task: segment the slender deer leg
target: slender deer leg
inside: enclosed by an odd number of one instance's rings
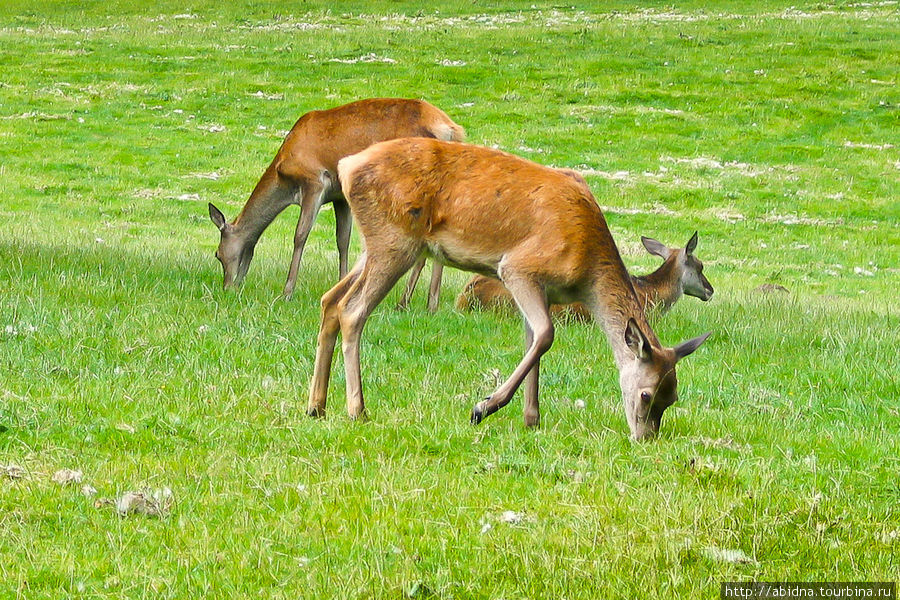
[[[332,362],[336,340],[340,327],[338,304],[358,277],[363,268],[365,257],[364,253],[351,272],[341,280],[322,297],[321,304],[321,323],[317,343],[316,355],[310,388],[307,415],[315,417],[324,417]]]
[[[348,253],[352,224],[352,218],[350,209],[348,203],[342,199],[337,199],[333,201],[336,224],[336,238],[339,257],[339,277],[342,278],[347,274],[348,268]]]
[[[427,307],[429,312],[436,312],[438,308],[442,275],[443,268],[443,264],[433,260],[432,263],[432,276],[430,284],[429,294]]]
[[[415,264],[410,272],[410,274],[407,285],[403,294],[397,305],[398,309],[403,310],[407,309],[412,295],[416,286],[422,270],[424,268],[426,259],[423,255]]]
[[[538,396],[540,360],[538,360],[525,377],[524,384],[524,420],[526,427],[537,427],[540,423],[540,414]],[[527,321],[525,323],[525,341],[526,349],[532,346],[534,338],[533,332]]]
[[[352,419],[363,417],[365,411],[361,381],[359,350],[361,334],[367,318],[400,278],[415,262],[419,252],[408,252],[396,251],[389,254],[375,257],[369,256],[361,274],[344,296],[338,305],[346,381],[348,414]]]
[[[326,188],[319,181],[306,181],[301,186],[301,213],[296,229],[294,241],[294,248],[287,280],[283,292],[284,298],[290,298],[294,290],[304,248],[315,219],[319,211]]]
[[[525,278],[504,277],[503,281],[512,294],[529,327],[533,331],[532,340],[521,361],[507,380],[492,394],[473,408],[471,418],[472,424],[478,424],[485,417],[495,412],[507,404],[530,371],[538,366],[540,358],[552,345],[554,334],[553,326],[549,313],[545,294],[540,285]],[[535,394],[535,409],[537,406],[537,395]]]

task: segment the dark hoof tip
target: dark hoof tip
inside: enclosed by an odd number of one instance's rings
[[[479,405],[477,405],[472,409],[471,418],[470,420],[472,425],[478,425],[483,420],[484,416],[483,411]]]
[[[325,417],[325,413],[324,409],[319,409],[313,408],[306,411],[307,416],[314,418],[320,419]]]

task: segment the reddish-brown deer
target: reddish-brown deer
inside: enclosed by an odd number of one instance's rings
[[[713,287],[703,273],[703,264],[694,254],[698,241],[698,233],[695,232],[684,248],[670,248],[654,239],[642,235],[641,240],[648,252],[664,259],[663,264],[653,272],[642,276],[629,275],[639,302],[645,311],[658,310],[664,314],[684,295],[694,296],[704,301],[710,300],[714,292]],[[457,299],[456,306],[461,310],[508,308],[514,307],[512,296],[498,279],[475,274],[467,283]],[[551,304],[551,312],[569,315],[580,320],[590,320],[590,313],[584,304],[578,302],[564,305]]]
[[[337,335],[341,334],[345,368],[348,412],[352,419],[364,415],[359,354],[360,337],[367,318],[400,277],[425,254],[457,268],[498,276],[510,291],[525,319],[526,353],[509,378],[472,410],[471,421],[477,423],[509,402],[516,389],[525,381],[525,424],[539,425],[538,382],[539,360],[553,342],[554,332],[547,301],[583,301],[606,332],[618,369],[626,416],[633,438],[640,439],[657,434],[664,410],[677,400],[675,362],[697,349],[709,333],[668,349],[660,345],[644,314],[601,211],[588,189],[564,173],[497,150],[425,139],[404,139],[380,143],[339,162],[340,182],[359,226],[367,249],[348,275],[322,297],[321,321],[307,411],[312,416],[323,416]]]
[[[341,158],[356,153],[377,142],[401,137],[426,137],[459,141],[464,138],[464,130],[450,119],[443,111],[424,101],[412,99],[375,98],[358,101],[331,109],[306,113],[295,124],[236,219],[229,224],[221,211],[211,203],[208,207],[210,218],[222,234],[216,254],[224,269],[224,287],[239,287],[247,273],[258,241],[263,232],[282,211],[292,204],[300,204],[301,212],[294,238],[294,247],[288,277],[283,292],[286,298],[292,295],[306,241],[320,208],[330,202],[334,206],[340,278],[348,272],[348,250],[352,220],[349,208],[342,194],[337,175],[337,163]],[[439,289],[442,266],[434,264],[432,289]]]

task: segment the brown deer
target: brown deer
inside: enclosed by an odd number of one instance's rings
[[[698,242],[698,233],[695,232],[684,248],[670,248],[654,239],[642,235],[641,240],[648,252],[664,259],[663,264],[650,274],[639,276],[629,275],[639,302],[645,311],[658,310],[665,314],[684,294],[709,301],[714,293],[713,287],[703,274],[703,263],[693,254]],[[511,294],[498,279],[476,274],[471,278],[457,298],[456,307],[461,310],[473,310],[479,308],[512,308],[514,304]],[[567,315],[587,322],[592,318],[585,304],[577,302],[565,305],[551,304],[551,313]]]
[[[362,100],[327,110],[307,112],[296,122],[235,220],[229,224],[221,211],[210,202],[208,214],[222,235],[215,255],[224,269],[224,287],[239,287],[248,271],[255,247],[262,233],[281,212],[291,204],[300,204],[301,212],[294,238],[294,249],[283,295],[290,298],[294,290],[303,250],[315,219],[322,205],[332,202],[335,214],[340,277],[346,276],[348,268],[348,250],[352,220],[350,210],[342,194],[337,175],[337,163],[342,158],[360,151],[376,142],[403,137],[427,137],[458,141],[464,140],[464,130],[439,109],[423,100],[378,98]],[[432,289],[439,289],[442,267],[435,263],[433,275]]]
[[[617,365],[627,421],[633,438],[640,439],[657,434],[664,410],[677,400],[675,362],[696,350],[709,333],[670,348],[662,347],[647,321],[601,211],[588,189],[566,174],[497,150],[430,139],[403,139],[380,143],[339,162],[338,174],[367,248],[350,273],[322,297],[321,321],[307,411],[310,416],[324,416],[331,366],[338,333],[342,336],[349,417],[364,417],[359,354],[360,337],[367,318],[397,280],[425,254],[449,266],[499,277],[509,289],[525,320],[526,354],[508,379],[472,409],[471,420],[475,424],[507,404],[518,387],[525,381],[525,422],[528,427],[539,425],[538,383],[539,359],[553,345],[554,329],[547,302],[584,301],[607,335]]]

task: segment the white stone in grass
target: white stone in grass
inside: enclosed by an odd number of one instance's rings
[[[258,92],[247,94],[254,97],[263,99],[268,100],[280,100],[284,98],[284,94],[267,94],[260,90],[256,91]]]
[[[710,559],[719,562],[724,562],[740,564],[752,564],[756,562],[742,551],[738,549],[726,549],[713,546],[704,548],[704,554]]]
[[[855,267],[854,269],[854,273],[860,275],[870,277],[875,275],[872,271],[865,269],[861,267]]]
[[[114,427],[118,430],[126,433],[133,434],[135,433],[135,428],[129,424],[123,423],[119,423]]]
[[[583,410],[586,406],[586,402],[582,399],[576,399],[573,404],[575,409]]]
[[[890,149],[894,147],[892,144],[887,143],[883,144],[879,144],[865,143],[853,142],[848,140],[843,143],[843,147],[854,148],[870,149],[879,150],[883,150]]]
[[[485,534],[489,532],[492,528],[492,525],[489,523],[484,523],[480,531],[481,534]]]
[[[83,495],[87,497],[91,497],[97,494],[97,490],[89,484],[84,484],[80,490]]]
[[[174,502],[173,494],[170,488],[166,487],[154,491],[126,492],[116,501],[115,506],[119,515],[124,517],[133,514],[141,514],[154,517],[163,517],[169,512]]]
[[[190,177],[215,181],[219,180],[221,178],[221,174],[218,172],[212,171],[214,172],[203,173],[205,172],[195,172],[190,174]]]
[[[332,62],[345,64],[368,63],[379,63],[394,64],[398,62],[391,58],[379,56],[374,53],[369,53],[359,57],[347,59],[332,58],[327,62]]]
[[[0,465],[0,473],[10,479],[20,479],[24,477],[26,472],[25,472],[24,468],[14,464],[10,464],[6,465]]]
[[[55,472],[51,478],[52,482],[62,485],[76,484],[81,482],[83,475],[82,470],[62,469]]]
[[[508,524],[515,525],[519,524],[523,521],[524,517],[524,513],[509,510],[504,511],[500,517],[500,521]]]

